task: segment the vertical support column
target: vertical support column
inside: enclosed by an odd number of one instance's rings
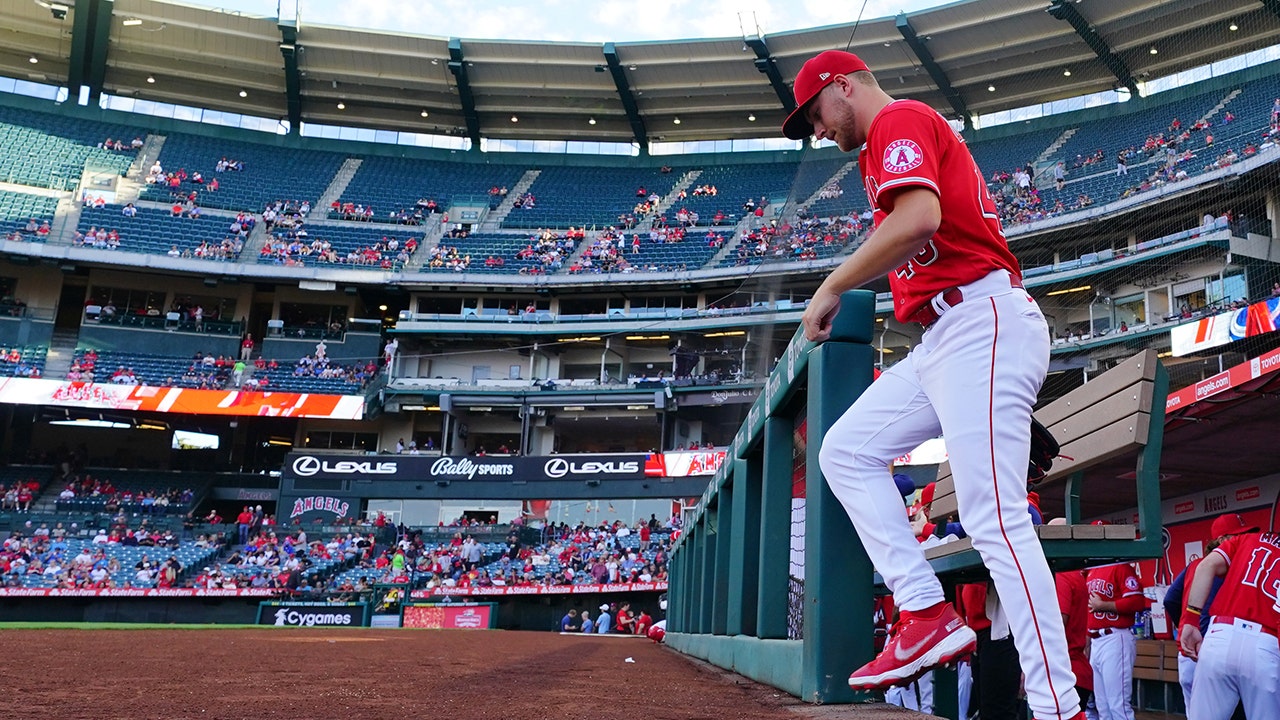
[[[822,440],[828,430],[872,381],[873,353],[869,343],[873,314],[865,296],[849,293],[842,300],[842,312],[837,316],[831,340],[811,351],[808,370],[808,425],[806,455],[806,511],[803,699],[814,703],[851,702],[866,696],[853,691],[846,682],[849,673],[874,656],[872,619],[874,610],[873,567],[844,510],[827,485],[819,467],[818,456]]]
[[[790,420],[771,416],[765,420],[763,432],[763,457],[761,477],[759,537],[763,539],[759,544],[759,582],[757,588],[757,637],[764,639],[787,639],[787,617],[789,546],[792,490],[791,474],[792,454],[792,429]]]
[[[1152,350],[1147,350],[1147,361],[1156,363],[1153,392],[1154,403],[1151,412],[1146,446],[1138,457],[1136,471],[1137,477],[1138,527],[1144,539],[1154,543],[1161,543],[1163,524],[1160,491],[1160,459],[1163,445],[1164,413],[1169,384],[1167,371]]]
[[[672,632],[683,632],[681,613],[686,604],[684,595],[688,588],[684,575],[685,570],[687,553],[682,551],[670,555],[668,562],[668,603],[665,618],[667,622],[667,631]]]
[[[693,526],[695,533],[692,544],[685,550],[689,552],[688,588],[690,588],[689,597],[689,605],[685,612],[685,632],[692,633],[704,632],[700,625],[701,606],[704,601],[702,574],[703,570],[704,546],[705,535],[701,522]]]
[[[733,547],[733,530],[736,523],[733,513],[733,499],[736,492],[734,486],[735,476],[729,475],[726,484],[719,489],[716,517],[717,521],[714,565],[711,625],[711,634],[723,636],[727,634],[727,615],[730,598],[730,557]]]
[[[708,506],[701,519],[700,526],[700,553],[701,567],[697,583],[701,588],[697,614],[696,633],[707,634],[711,632],[712,618],[712,605],[714,601],[715,569],[717,538],[717,507],[713,504]]]
[[[761,458],[757,455],[753,458],[735,459],[732,477],[734,488],[732,508],[733,522],[730,544],[727,623],[726,634],[755,636],[758,604],[757,590],[759,583],[761,493]]]

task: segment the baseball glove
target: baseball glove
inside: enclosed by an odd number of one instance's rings
[[[1031,440],[1028,473],[1028,483],[1034,483],[1043,479],[1052,468],[1054,459],[1061,457],[1070,460],[1071,458],[1060,454],[1060,445],[1049,430],[1032,416],[1031,423]]]

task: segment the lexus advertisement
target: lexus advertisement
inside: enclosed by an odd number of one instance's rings
[[[284,477],[298,480],[303,484],[308,481],[401,480],[463,482],[479,480],[556,481],[577,480],[645,480],[646,454],[608,454],[533,456],[474,456],[460,457],[407,455],[349,456],[302,453],[292,453],[287,457],[283,471]]]

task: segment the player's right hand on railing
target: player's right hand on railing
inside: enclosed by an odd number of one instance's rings
[[[840,304],[840,295],[824,291],[820,288],[810,301],[802,317],[802,322],[806,339],[812,342],[822,342],[830,337],[833,321],[839,310]]]

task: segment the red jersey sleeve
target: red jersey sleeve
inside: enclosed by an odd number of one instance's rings
[[[926,187],[939,196],[940,163],[943,151],[935,122],[929,116],[910,104],[896,103],[887,106],[877,118],[868,141],[863,160],[866,165],[867,188],[874,205],[887,213],[892,210],[892,191],[910,187]]]

